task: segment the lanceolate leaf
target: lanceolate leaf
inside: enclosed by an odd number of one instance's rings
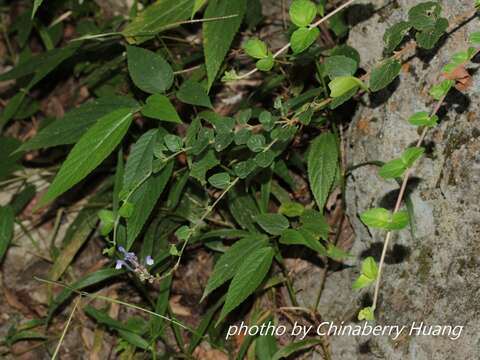
[[[132,120],[132,113],[131,109],[122,108],[115,111],[103,117],[87,131],[73,148],[50,186],[47,192],[38,203],[37,208],[47,204],[68,190],[84,178],[96,168],[115,148],[121,141],[128,129]]]
[[[170,162],[160,173],[153,175],[144,182],[139,187],[132,195],[129,200],[133,205],[135,209],[132,215],[127,220],[127,243],[125,247],[128,251],[139,234],[152,211],[159,198],[166,186],[173,170],[173,162]]]
[[[204,16],[206,19],[213,18],[219,18],[234,15],[237,16],[218,20],[207,21],[203,23],[203,38],[204,50],[208,82],[207,88],[209,89],[215,79],[219,69],[229,49],[233,39],[239,28],[245,12],[246,6],[246,0],[209,0]]]
[[[125,166],[123,182],[123,190],[122,192],[132,188],[142,180],[146,178],[152,172],[153,152],[154,145],[157,139],[158,129],[151,129],[142,135],[132,147],[131,151]]]
[[[228,290],[224,306],[219,317],[217,324],[223,320],[228,314],[240,304],[250,295],[251,295],[262,282],[269,270],[273,259],[274,252],[271,247],[264,247],[254,251],[247,256],[233,278]]]
[[[328,132],[321,135],[314,140],[311,145],[308,156],[308,175],[310,186],[318,207],[320,211],[323,211],[324,206],[335,179],[335,175],[338,165],[338,150],[335,135],[329,132]]]
[[[168,28],[178,25],[179,22],[187,19],[191,16],[195,0],[161,0],[163,1],[158,1],[147,7],[126,26],[122,33],[130,42],[142,42],[152,37],[156,34]]]
[[[213,291],[232,278],[237,273],[239,268],[243,263],[249,254],[256,250],[264,247],[268,245],[268,242],[266,238],[259,235],[251,235],[253,236],[248,236],[234,243],[219,259],[215,265],[212,275],[210,277],[206,287],[202,296],[202,300]]]
[[[6,251],[9,245],[13,235],[14,225],[14,212],[11,206],[6,206],[4,207],[0,207],[0,264]]]
[[[18,151],[24,150],[26,151],[55,146],[75,143],[98,119],[120,108],[130,108],[135,112],[139,107],[138,103],[134,100],[130,98],[121,96],[107,96],[83,104],[78,108],[70,111],[64,117],[53,122],[40,131],[36,136],[21,146]]]

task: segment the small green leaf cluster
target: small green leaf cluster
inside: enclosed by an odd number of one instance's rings
[[[244,43],[243,47],[246,53],[254,59],[258,59],[256,63],[256,67],[261,71],[270,71],[274,65],[274,59],[272,54],[265,43],[259,39],[250,39]]]
[[[311,0],[294,0],[289,9],[290,18],[293,24],[298,27],[291,35],[290,40],[291,47],[294,54],[298,54],[306,50],[313,44],[320,34],[319,29],[315,26],[311,26],[317,14],[318,8]]]

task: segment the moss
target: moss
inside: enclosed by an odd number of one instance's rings
[[[420,253],[417,259],[418,263],[418,274],[419,280],[423,283],[424,283],[428,280],[432,266],[432,262],[433,252],[431,248],[426,246],[425,246],[421,248]]]

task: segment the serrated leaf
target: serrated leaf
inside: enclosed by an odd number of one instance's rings
[[[270,234],[275,235],[280,235],[283,231],[289,227],[289,222],[287,218],[280,214],[267,213],[265,214],[261,214],[256,217],[257,222],[263,230]]]
[[[411,23],[406,21],[402,21],[395,24],[386,30],[383,38],[385,43],[385,52],[388,54],[394,51],[397,47],[402,41],[404,37],[412,27]]]
[[[361,289],[367,287],[368,287],[373,284],[374,280],[373,280],[366,276],[362,274],[353,282],[352,287],[352,289],[357,290],[357,289]]]
[[[125,28],[122,32],[122,35],[126,37],[132,42],[142,42],[152,37],[158,33],[179,24],[180,21],[188,19],[191,16],[195,0],[161,0],[163,1],[158,1],[148,6],[133,19]]]
[[[182,149],[183,144],[183,140],[179,136],[172,134],[168,134],[164,136],[164,142],[169,151],[173,152],[177,152]]]
[[[279,209],[279,213],[289,217],[294,217],[301,216],[305,210],[305,207],[301,204],[296,202],[290,201],[288,202],[282,203]]]
[[[173,169],[173,162],[169,162],[162,171],[151,176],[138,187],[129,199],[136,209],[133,213],[127,220],[127,243],[125,247],[128,251],[138,236],[151,213],[160,196],[165,188],[171,176]]]
[[[209,0],[204,15],[205,18],[220,18],[234,15],[236,16],[212,21],[207,21],[203,23],[203,41],[205,58],[205,62],[208,80],[207,88],[209,89],[215,79],[219,69],[242,22],[246,7],[246,0],[238,0],[234,1],[224,0]]]
[[[160,94],[155,94],[150,96],[146,99],[146,103],[141,112],[143,115],[151,118],[169,122],[178,123],[182,122],[175,108],[172,104],[168,97]]]
[[[409,22],[418,30],[430,29],[430,28],[434,27],[439,15],[441,11],[441,7],[439,3],[432,1],[421,3],[411,8],[408,13],[409,18]]]
[[[380,90],[384,88],[390,84],[397,77],[400,72],[401,66],[400,62],[394,59],[389,59],[378,66],[374,68],[371,74],[369,82],[370,89],[375,92]]]
[[[143,91],[151,94],[164,92],[171,87],[174,78],[173,71],[169,63],[159,54],[143,48],[132,46],[127,46],[127,56],[128,70],[134,84]]]
[[[33,138],[21,146],[17,151],[26,151],[52,147],[55,146],[75,143],[98,119],[120,108],[131,108],[134,112],[140,107],[134,99],[121,96],[105,96],[83,104],[79,107],[68,112],[64,117],[53,122],[44,128]]]
[[[256,250],[268,246],[268,241],[263,237],[252,235],[239,240],[234,243],[218,260],[215,265],[202,296],[202,300],[206,298],[209,294],[229,280],[237,273],[239,268],[244,262],[248,255]]]
[[[0,208],[0,263],[1,263],[11,241],[13,236],[15,215],[12,206],[5,206]]]
[[[209,97],[205,89],[202,85],[195,81],[191,80],[185,80],[182,84],[176,94],[177,98],[182,102],[187,104],[206,107],[209,108],[213,108]]]
[[[319,239],[328,240],[329,227],[325,216],[321,212],[311,209],[306,209],[303,213],[300,218],[302,225],[299,229],[305,236],[304,230],[311,234],[314,238]]]
[[[324,206],[333,184],[338,165],[338,150],[335,135],[329,132],[327,132],[317,137],[312,143],[308,154],[307,165],[309,184],[317,204],[320,211],[323,211]]]
[[[270,149],[268,149],[268,150],[260,152],[259,153],[255,155],[254,160],[255,164],[260,167],[262,168],[266,168],[270,166],[273,162],[275,158],[275,156],[274,152]]]
[[[318,253],[324,255],[326,252],[326,250],[320,242],[316,239],[311,236],[307,233],[300,231],[292,229],[285,229],[282,233],[279,242],[286,245],[301,245],[305,246]]]
[[[432,49],[436,44],[441,37],[445,32],[448,27],[448,20],[444,18],[439,18],[434,27],[426,29],[422,31],[417,32],[416,36],[416,40],[418,44],[421,48],[428,49]]]
[[[124,169],[123,184],[123,191],[127,191],[144,179],[152,172],[153,154],[154,145],[157,139],[158,129],[151,129],[142,135],[132,147]]]
[[[248,40],[243,44],[243,48],[247,54],[253,58],[258,59],[262,59],[267,57],[268,55],[268,50],[267,46],[264,42],[257,38],[253,38],[255,39],[250,39]]]
[[[334,55],[336,56],[331,56],[325,59],[325,70],[327,75],[332,79],[341,76],[351,76],[356,72],[357,68],[357,62],[353,59],[343,55]]]
[[[319,28],[305,28],[303,27],[298,29],[293,32],[290,39],[291,47],[294,53],[294,54],[298,54],[304,51],[313,44],[320,34]]]
[[[252,252],[246,257],[244,261],[239,267],[230,284],[226,297],[225,303],[221,311],[217,324],[224,320],[225,317],[255,291],[258,286],[260,285],[270,269],[273,258],[274,252],[271,247],[263,247]]]
[[[52,201],[57,197],[65,192],[84,178],[96,168],[115,148],[119,144],[126,133],[132,120],[132,113],[131,109],[119,109],[103,117],[85,133],[71,151],[47,191],[36,206],[36,208],[43,206]]]
[[[301,27],[305,27],[311,24],[315,17],[317,12],[317,8],[313,2],[308,0],[294,0],[290,6],[289,11],[290,19],[296,26]]]
[[[229,186],[231,179],[230,180],[230,175],[226,172],[221,172],[223,173],[218,173],[213,175],[209,177],[208,182],[213,186],[220,189],[225,189]]]
[[[361,270],[362,268],[362,274],[368,277],[369,279],[376,280],[378,273],[378,267],[373,257],[368,257],[363,260]]]

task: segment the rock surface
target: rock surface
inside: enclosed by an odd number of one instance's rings
[[[474,70],[479,67],[474,63],[472,67],[473,85],[463,94],[455,90],[448,96],[446,104],[439,113],[441,120],[439,126],[428,133],[426,141],[427,154],[418,162],[408,192],[415,212],[414,237],[407,229],[395,234],[384,271],[376,323],[380,325],[411,325],[413,321],[431,325],[464,325],[462,335],[456,341],[444,336],[410,336],[404,334],[394,341],[389,337],[331,337],[332,358],[336,360],[365,359],[401,359],[430,360],[456,359],[475,360],[480,359],[480,240],[480,128],[480,74]],[[438,81],[441,67],[449,61],[452,54],[468,47],[467,39],[470,33],[479,30],[479,19],[466,20],[474,13],[472,1],[450,0],[442,1],[443,15],[450,21],[449,36],[442,38],[438,47],[431,52],[413,51],[404,63],[399,79],[378,94],[363,97],[364,103],[355,114],[347,135],[347,163],[353,165],[375,160],[386,161],[393,159],[418,139],[417,130],[406,121],[414,112],[432,109],[433,101],[428,95],[429,87]],[[373,290],[356,292],[351,291],[351,284],[357,276],[361,259],[372,254],[378,261],[385,235],[384,231],[370,231],[360,221],[359,214],[368,208],[379,206],[393,208],[398,188],[394,181],[387,181],[379,177],[377,167],[369,165],[356,169],[348,180],[347,193],[347,212],[357,235],[351,252],[356,258],[347,267],[328,276],[318,310],[327,320],[355,322],[356,314],[361,307],[371,304]],[[407,17],[408,9],[420,2],[402,0],[398,1],[358,2],[365,5],[372,3],[376,10],[369,19],[360,22],[351,30],[348,43],[360,52],[362,68],[369,69],[382,57],[384,32],[389,26]],[[315,300],[321,270],[311,269],[295,281],[304,305],[312,305]]]

